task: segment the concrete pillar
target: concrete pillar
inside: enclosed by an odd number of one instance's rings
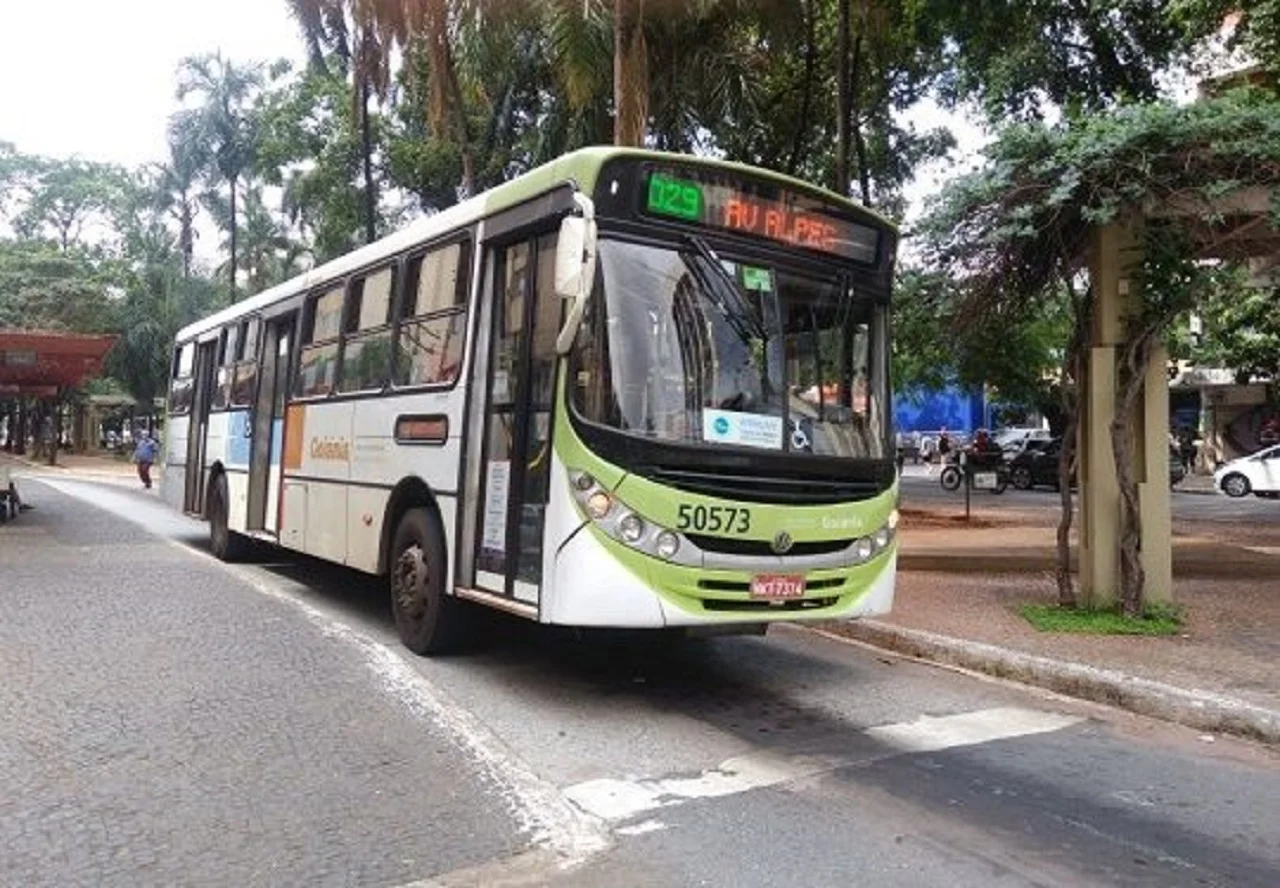
[[[1093,229],[1090,253],[1090,272],[1095,298],[1092,339],[1080,401],[1079,478],[1081,522],[1079,559],[1082,600],[1100,608],[1115,603],[1119,589],[1119,537],[1120,503],[1110,432],[1117,405],[1117,352],[1123,344],[1126,315],[1137,304],[1133,276],[1142,256],[1138,231],[1118,225]],[[1172,594],[1171,529],[1168,452],[1169,421],[1167,355],[1163,348],[1157,348],[1145,373],[1145,393],[1128,420],[1135,436],[1135,465],[1142,522],[1142,556],[1146,579],[1146,597],[1149,602],[1169,601]]]

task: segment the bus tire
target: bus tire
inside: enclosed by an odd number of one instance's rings
[[[435,514],[426,508],[412,508],[401,517],[393,538],[389,562],[390,589],[393,613],[399,637],[408,649],[419,655],[443,654],[458,651],[469,640],[471,615],[466,603],[445,592],[446,556],[443,530]]]
[[[219,474],[210,485],[207,498],[207,510],[210,526],[210,549],[213,555],[224,562],[235,562],[243,560],[247,553],[248,541],[244,536],[229,529],[229,494],[225,475]]]

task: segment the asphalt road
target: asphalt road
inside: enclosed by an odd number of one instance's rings
[[[1189,492],[1175,488],[1170,494],[1174,522],[1238,523],[1256,528],[1273,528],[1280,534],[1280,500],[1267,500],[1251,496],[1237,499],[1211,493]],[[941,486],[938,475],[924,476],[913,470],[904,475],[901,484],[903,505],[933,508],[953,508],[961,512],[964,507],[964,490],[946,491]],[[1060,507],[1058,493],[1047,488],[1022,492],[1009,487],[1003,494],[996,495],[988,491],[972,491],[971,507],[977,509],[1004,509],[1033,510],[1056,513]]]
[[[291,556],[228,568],[204,555],[204,529],[142,493],[85,482],[25,483],[22,490],[39,509],[0,532],[0,711],[19,714],[0,725],[0,884],[241,884],[390,885],[435,878],[427,884],[833,886],[864,885],[1280,885],[1280,757],[1267,750],[896,658],[806,632],[782,629],[763,639],[718,639],[675,648],[612,634],[578,635],[495,618],[485,645],[465,657],[418,659],[397,646],[382,584],[341,568]]]

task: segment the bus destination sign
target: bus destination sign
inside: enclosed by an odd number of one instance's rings
[[[878,252],[877,230],[828,214],[819,200],[780,188],[766,195],[720,181],[702,181],[655,171],[648,176],[645,211],[649,214],[763,238],[838,256],[865,264],[875,264]]]

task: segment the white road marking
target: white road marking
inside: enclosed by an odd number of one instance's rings
[[[700,799],[721,797],[774,786],[828,773],[836,769],[885,757],[873,754],[869,757],[791,756],[763,751],[732,758],[696,777],[677,777],[631,780],[603,778],[577,784],[564,789],[565,795],[582,809],[606,822],[624,822],[647,812]],[[868,728],[864,733],[889,748],[888,755],[934,751],[1059,730],[1079,722],[1082,718],[1013,707],[1005,707],[938,717],[923,716],[915,721]]]
[[[864,731],[867,735],[885,744],[905,752],[922,752],[937,751],[955,747],[981,744],[998,740],[1056,731],[1082,721],[1080,717],[1049,713],[1016,707],[1002,707],[939,717],[922,716],[913,722],[874,727]]]
[[[667,828],[665,823],[657,820],[649,819],[634,825],[618,828],[616,831],[618,835],[630,836],[640,835],[663,830]]]

